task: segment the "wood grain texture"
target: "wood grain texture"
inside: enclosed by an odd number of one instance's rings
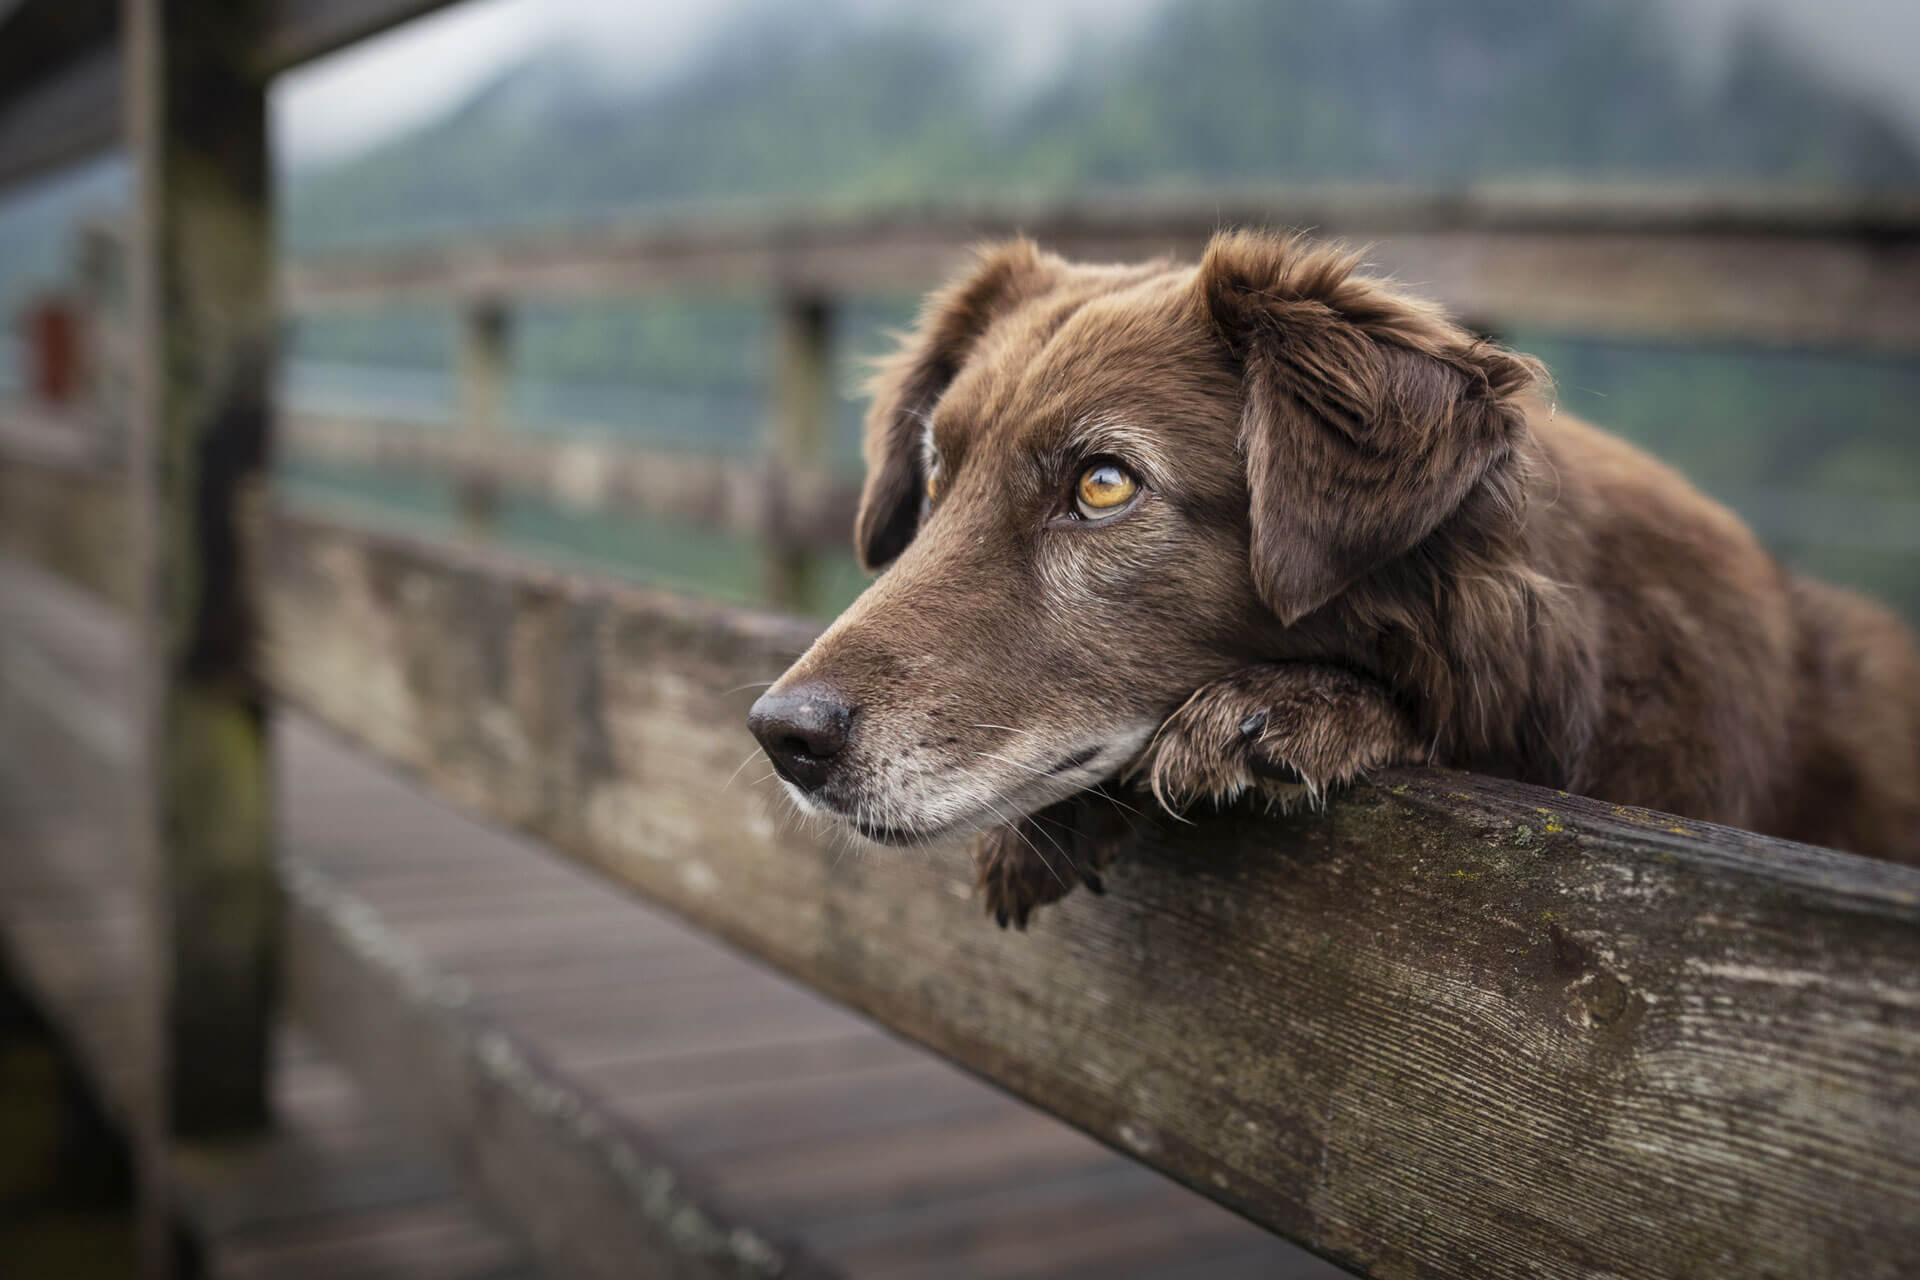
[[[151,1110],[153,1019],[146,1014],[152,914],[141,900],[129,849],[136,733],[131,710],[132,645],[124,616],[5,556],[0,556],[0,953],[70,1046],[116,1129],[133,1133]],[[166,1157],[170,1210],[212,1277],[360,1276],[500,1280],[532,1274],[517,1243],[458,1196],[448,1175],[410,1147],[405,1134],[372,1111],[364,1094],[285,1029],[274,1040],[274,1128],[239,1142],[174,1146]]]
[[[386,930],[377,913],[318,870],[293,864],[286,869],[288,899],[287,984],[292,1011],[357,1078],[375,1083],[386,1104],[456,1162],[463,1177],[516,1224],[544,1273],[595,1280],[644,1275],[693,1279],[832,1275],[786,1242],[777,1243],[717,1209],[711,1189],[539,1059],[529,1048],[470,1009],[462,983],[437,976],[418,953]]]
[[[272,545],[270,677],[275,688],[458,804],[548,840],[738,945],[1251,1217],[1358,1271],[1375,1276],[1898,1276],[1920,1252],[1920,872],[1559,794],[1444,772],[1395,771],[1317,813],[1283,819],[1240,813],[1155,834],[1107,897],[1068,901],[1029,935],[1002,934],[981,921],[958,850],[934,865],[895,853],[845,852],[796,832],[766,795],[722,784],[749,751],[739,685],[775,675],[811,636],[802,624],[589,583],[461,552],[282,518]]]

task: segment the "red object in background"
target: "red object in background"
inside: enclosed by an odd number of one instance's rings
[[[29,389],[34,398],[49,406],[64,407],[72,403],[80,391],[80,336],[77,309],[66,299],[48,298],[31,304],[25,312],[27,379]]]

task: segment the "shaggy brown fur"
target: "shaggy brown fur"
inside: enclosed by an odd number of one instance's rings
[[[763,700],[756,725],[778,765],[782,707],[832,705],[841,731],[796,796],[876,838],[901,842],[972,829],[989,911],[1018,920],[1078,882],[1096,884],[1130,803],[1113,778],[1141,780],[1168,807],[1232,799],[1265,777],[1296,777],[1313,796],[1379,765],[1430,760],[1882,857],[1920,861],[1920,657],[1905,627],[1868,601],[1793,577],[1732,515],[1627,444],[1553,413],[1537,363],[1462,331],[1436,308],[1359,273],[1353,255],[1285,237],[1220,235],[1199,266],[1075,267],[1020,240],[985,252],[978,270],[930,299],[919,328],[879,377],[866,445],[869,478],[856,529],[864,563],[890,567]],[[1118,516],[1075,518],[1075,477],[1104,459],[1138,477],[1140,495]]]

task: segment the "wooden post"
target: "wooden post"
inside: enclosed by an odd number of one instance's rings
[[[252,68],[264,0],[125,0],[127,99],[138,184],[131,233],[134,413],[132,484],[140,574],[144,829],[156,933],[148,970],[158,989],[152,1110],[161,1170],[169,1138],[228,1135],[262,1126],[268,1116],[268,1054],[279,903],[271,857],[271,780],[266,698],[255,672],[259,617],[251,576],[266,503],[270,377],[274,357],[273,250],[265,82]]]
[[[785,514],[792,505],[786,495],[823,482],[831,425],[831,303],[817,294],[788,294],[780,302],[771,418],[767,450],[770,522],[764,537],[768,598],[775,606],[799,613],[817,608],[821,600],[817,558],[811,547],[796,540]]]
[[[116,338],[122,323],[116,315],[115,280],[120,268],[120,243],[101,224],[83,226],[76,241],[74,262],[81,313],[83,400],[86,417],[96,430],[104,433],[125,431],[125,406],[118,392],[125,374],[114,359],[121,344]],[[124,442],[115,438],[116,448]]]
[[[482,298],[468,303],[461,312],[457,367],[460,426],[478,445],[474,455],[484,458],[506,429],[510,403],[509,371],[510,313],[507,303],[500,298]],[[462,529],[469,537],[490,538],[496,535],[500,500],[496,479],[480,466],[460,472],[458,502]]]

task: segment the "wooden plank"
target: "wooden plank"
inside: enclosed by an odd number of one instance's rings
[[[125,1133],[142,1119],[151,1026],[139,1003],[144,913],[126,840],[133,818],[126,780],[134,754],[129,710],[102,697],[124,687],[128,663],[124,631],[115,632],[102,605],[69,592],[46,590],[47,578],[8,557],[0,557],[0,855],[0,943],[15,974],[73,1050],[110,1120]]]
[[[464,1175],[519,1224],[542,1270],[565,1277],[742,1277],[822,1274],[815,1262],[729,1218],[707,1189],[635,1131],[612,1119],[523,1046],[469,1008],[462,985],[436,976],[417,952],[385,930],[375,913],[317,870],[296,865],[288,870],[287,988],[295,1014],[358,1079],[376,1083],[390,1108],[452,1157]]]
[[[259,70],[268,74],[280,72],[446,6],[452,0],[266,0],[265,31],[256,54]]]
[[[0,11],[0,190],[111,148],[124,137],[124,74],[114,0],[22,0]],[[263,78],[445,5],[450,0],[265,0],[264,30],[247,51],[248,66]]]
[[[286,416],[283,434],[291,456],[338,464],[376,467],[423,477],[450,478],[463,487],[482,482],[502,492],[541,499],[572,511],[625,513],[818,550],[846,548],[858,499],[858,483],[815,466],[775,475],[746,458],[640,447],[602,436],[489,435],[403,423],[294,412]]]
[[[1138,260],[1164,254],[1194,261],[1215,229],[1231,226],[1299,227],[1368,244],[1371,261],[1481,322],[1603,335],[1845,347],[1888,352],[1920,352],[1920,198],[1535,183],[1415,194],[1390,189],[1318,188],[1166,198],[1133,194],[1068,201],[765,219],[726,215],[331,255],[289,265],[286,294],[298,309],[466,296],[599,297],[686,286],[805,297],[916,292],[956,271],[978,241],[1023,232],[1069,257],[1095,261]]]
[[[462,311],[456,364],[460,405],[459,429],[471,437],[480,451],[495,449],[506,432],[511,409],[510,366],[511,311],[504,301],[490,298],[470,302]],[[472,538],[491,538],[497,531],[499,496],[498,478],[477,468],[460,476],[457,482],[459,512],[463,531]]]
[[[129,790],[132,726],[123,689],[130,671],[124,629],[95,610],[12,573],[0,591],[0,676],[14,676],[19,653],[52,642],[121,650],[111,677],[82,688],[0,679],[0,948],[54,1021],[121,1133],[138,1125],[144,1019],[137,1015],[145,960],[135,944],[142,911],[131,899],[121,804]],[[510,1238],[459,1199],[447,1174],[404,1145],[391,1123],[379,1122],[337,1070],[318,1064],[282,1037],[276,1055],[275,1129],[237,1143],[176,1148],[169,1158],[171,1210],[211,1276],[329,1274],[317,1261],[346,1251],[359,1263],[350,1274],[506,1280],[502,1259],[525,1265]],[[272,1244],[286,1245],[276,1266],[251,1273],[246,1260]],[[418,1233],[433,1222],[458,1225],[429,1250]],[[92,721],[118,726],[106,735],[81,727]]]
[[[261,18],[258,0],[198,0],[192,4],[126,3],[129,112],[137,177],[132,239],[134,545],[127,553],[139,566],[144,835],[151,840],[160,952],[152,958],[164,1028],[159,1076],[165,1133],[203,1138],[250,1131],[265,1123],[278,900],[274,878],[266,699],[254,663],[257,612],[248,565],[267,497],[270,387],[276,341],[265,82],[248,67]]]
[[[136,578],[131,556],[126,471],[104,446],[99,433],[86,431],[72,419],[31,414],[12,404],[0,407],[0,547],[50,570],[123,607],[133,606]]]
[[[798,613],[812,612],[820,606],[819,565],[814,543],[785,537],[784,498],[790,489],[800,493],[825,488],[832,405],[832,306],[822,295],[800,294],[782,297],[779,304],[773,396],[765,450],[766,498],[763,507],[782,514],[773,519],[762,540],[768,599],[774,606]],[[850,519],[841,529],[851,529]]]
[[[289,1009],[413,1136],[425,1137],[524,1234],[543,1274],[566,1277],[811,1275],[824,1272],[789,1244],[768,1240],[715,1208],[710,1191],[471,1008],[465,986],[439,976],[366,905],[321,874],[293,863],[285,956]],[[116,809],[135,765],[135,730],[127,695],[136,661],[126,622],[20,563],[0,557],[0,940],[74,1041],[121,1124],[141,1124],[139,1037],[151,1024],[137,1016],[144,959],[137,943],[140,908]],[[276,1220],[328,1211],[328,1220],[298,1224],[295,1234],[344,1246],[364,1234],[366,1214],[423,1187],[436,1191],[434,1213],[454,1213],[469,1240],[497,1251],[502,1244],[396,1146],[392,1124],[331,1142],[360,1099],[313,1095],[311,1071],[276,1080],[277,1125],[268,1132],[174,1148],[166,1160],[175,1209],[215,1243],[215,1275],[269,1241],[288,1243]],[[391,1274],[437,1274],[429,1266],[461,1263],[461,1250],[434,1246]],[[362,1161],[370,1135],[387,1149],[378,1161]],[[580,927],[577,920],[547,930],[548,941]]]
[[[824,1041],[856,1031],[891,1048],[894,1060],[928,1062],[928,1057],[741,957],[527,840],[446,811],[295,713],[281,717],[283,812],[295,835],[287,854],[331,874],[377,914],[389,931],[468,989],[469,1005],[537,1052],[586,1097],[683,1155],[666,1137],[700,1082],[728,1092],[726,1063],[739,1053],[768,1058],[783,1051],[792,1075],[818,1082],[833,1072],[806,1070]],[[625,919],[598,925],[555,921],[545,940],[547,960],[596,956],[604,978],[621,977],[633,995],[608,1002],[596,1018],[539,1019],[529,979],[533,949],[511,971],[472,966],[472,950],[439,924],[460,924],[469,936],[482,936],[517,919],[512,903],[452,899],[429,931],[424,917],[396,918],[380,864],[436,868],[447,884],[490,870],[514,872],[527,893],[558,884],[576,885],[621,908]],[[848,1142],[807,1135],[777,1149],[780,1158],[856,1161],[885,1158],[886,1144],[900,1143],[892,1169],[895,1180],[928,1194],[966,1194],[966,1186],[938,1174],[953,1161],[953,1130],[923,1122],[910,1129],[869,1127]],[[722,963],[736,993],[721,1000],[733,1012],[690,1035],[677,1011],[690,1007],[679,975],[664,972],[658,950],[617,952],[607,944],[622,937],[674,938],[682,954]],[[785,1219],[806,1249],[833,1220],[869,1219],[901,1208],[898,1198],[873,1192],[886,1185],[871,1178],[842,1180],[838,1198],[825,1191],[830,1212]],[[1031,1131],[1050,1132],[1110,1167],[1126,1161],[975,1081],[972,1093],[992,1103],[994,1117],[1016,1116]],[[996,1179],[975,1163],[989,1190],[1016,1195],[1052,1180],[1022,1161],[1019,1143]],[[1266,1245],[1270,1265],[1298,1252],[1216,1206],[1207,1207],[1222,1233]],[[767,1205],[723,1178],[710,1180],[745,1219],[767,1227]],[[585,1009],[584,985],[551,973],[541,984],[567,1014]],[[805,1019],[759,1010],[751,992],[781,989],[788,1009],[811,1011]],[[950,1275],[989,1275],[963,1251],[941,1257]],[[1162,1201],[1194,1201],[1192,1193],[1156,1177]],[[803,1111],[819,1105],[818,1094],[804,1087],[792,1093],[788,1106]],[[763,1144],[735,1149],[745,1161],[774,1154]],[[1098,1206],[1083,1212],[1089,1221],[1110,1220]],[[641,993],[646,988],[662,996],[657,1011]],[[695,980],[713,1000],[709,978]],[[728,1160],[727,1174],[741,1170],[740,1160]]]
[[[110,148],[121,137],[122,81],[116,50],[103,46],[75,58],[40,76],[0,106],[0,190],[86,158]],[[0,47],[5,47],[6,32],[0,27]]]
[[[749,749],[737,686],[778,672],[811,636],[802,624],[582,581],[463,552],[286,518],[275,529],[269,670],[276,689],[460,805],[548,840],[732,942],[1275,1230],[1365,1274],[1498,1276],[1743,1274],[1896,1276],[1920,1249],[1920,872],[1530,788],[1443,772],[1393,771],[1317,813],[1281,820],[1243,813],[1160,832],[1104,897],[1068,900],[1029,935],[1005,935],[981,921],[958,852],[940,868],[900,856],[853,856],[790,833],[767,796],[722,796],[721,783]]]

